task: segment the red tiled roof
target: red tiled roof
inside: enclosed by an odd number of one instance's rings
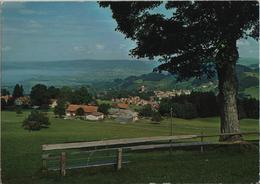
[[[11,98],[13,97],[10,95],[5,95],[7,96],[2,96],[0,97],[6,101]]]
[[[118,102],[117,107],[123,109],[127,109],[128,108],[128,104],[123,103],[119,103]]]
[[[98,107],[97,106],[85,105],[80,105],[70,104],[67,109],[67,111],[72,112],[76,112],[77,109],[81,108],[83,109],[85,113],[90,113],[97,112]]]

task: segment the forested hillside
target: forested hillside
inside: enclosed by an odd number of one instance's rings
[[[218,81],[216,77],[210,80],[205,77],[198,79],[193,78],[187,81],[177,81],[175,76],[165,73],[150,73],[137,76],[131,76],[124,79],[116,79],[112,82],[103,82],[97,83],[92,86],[98,90],[108,89],[129,90],[134,90],[139,89],[142,85],[148,90],[161,90],[184,89],[189,89],[195,91],[216,91]],[[259,81],[259,72],[258,68],[251,66],[237,65],[237,71],[238,75],[237,75],[239,83],[239,95],[244,96],[256,98],[258,99],[258,95],[259,87],[258,85]]]

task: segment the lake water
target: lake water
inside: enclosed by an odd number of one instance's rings
[[[18,83],[22,84],[25,86],[31,86],[38,83],[42,83],[48,85],[55,85],[59,86],[66,85],[72,85],[87,84],[99,81],[109,81],[113,80],[117,78],[125,78],[129,76],[150,73],[157,64],[158,63],[153,62],[145,61],[147,62],[141,61],[117,60],[116,61],[106,60],[78,60],[74,61],[70,61],[36,62],[2,62],[2,86],[12,86]]]

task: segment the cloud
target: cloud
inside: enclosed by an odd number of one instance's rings
[[[102,44],[97,43],[96,45],[96,49],[101,50],[102,50],[106,47]]]

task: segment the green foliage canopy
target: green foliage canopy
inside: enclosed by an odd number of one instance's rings
[[[153,113],[153,109],[152,109],[151,105],[148,104],[148,105],[143,106],[139,111],[139,115],[145,117],[151,117]]]
[[[129,39],[136,41],[137,46],[129,52],[131,55],[142,58],[148,57],[149,58],[159,57],[162,63],[158,69],[168,71],[177,74],[180,79],[194,77],[199,77],[204,74],[210,78],[214,76],[215,72],[216,56],[222,61],[233,60],[228,46],[234,44],[238,39],[250,37],[258,40],[259,32],[259,18],[258,1],[170,1],[164,2],[154,1],[150,2],[134,1],[128,2],[100,2],[100,7],[109,7],[112,11],[112,17],[117,21],[117,26],[116,30],[122,33]],[[166,16],[163,11],[157,12],[158,8],[165,7],[165,11],[171,12],[171,16]]]
[[[112,107],[111,106],[110,104],[103,103],[98,106],[98,111],[101,112],[106,115],[108,114],[108,110]]]
[[[74,104],[87,104],[93,101],[93,96],[91,95],[86,87],[79,87],[81,88],[77,89],[70,93],[69,97],[69,101]]]
[[[32,87],[30,95],[30,97],[32,105],[40,106],[44,105],[49,104],[49,97],[48,93],[47,86],[42,84],[36,84],[36,85]]]
[[[50,124],[48,116],[46,114],[36,110],[33,110],[29,115],[23,122],[22,127],[23,125],[24,129],[33,130],[40,130],[42,128],[48,127]]]
[[[1,89],[1,96],[11,95],[10,94],[10,92],[6,89]]]
[[[23,87],[24,86],[17,84],[16,84],[14,88],[12,96],[14,97],[12,98],[16,98],[24,96],[23,95],[23,90],[24,92]]]
[[[58,99],[57,101],[57,105],[54,109],[54,114],[59,116],[59,118],[60,118],[65,115],[65,108],[66,104],[65,100],[61,99]]]
[[[85,113],[83,108],[78,108],[76,111],[76,115],[79,116],[83,116]]]

